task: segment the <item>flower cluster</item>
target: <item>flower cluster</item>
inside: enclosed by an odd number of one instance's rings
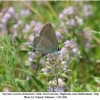
[[[65,84],[63,80],[60,78],[58,78],[58,87],[56,84],[56,80],[51,81],[49,82],[49,86],[47,91],[50,92],[54,92],[52,91],[59,92],[64,92],[65,88]]]
[[[13,7],[8,8],[10,9],[2,9],[0,13],[0,30],[2,33],[6,33],[5,32],[9,26],[9,24],[14,23],[16,20],[17,22],[18,16],[18,15],[15,11]]]
[[[71,27],[75,27],[79,25],[83,25],[83,19],[78,16],[77,13],[72,6],[68,6],[70,7],[64,9],[59,15],[59,19],[61,20],[61,25],[65,26],[63,25],[65,25],[70,28]]]
[[[42,71],[45,73],[43,74],[47,74],[54,77],[54,79],[52,81],[50,80],[48,88],[48,91],[53,91],[60,92],[67,91],[66,88],[67,86],[63,80],[64,79],[59,78],[63,72],[63,74],[67,74],[67,70],[69,69],[71,60],[73,59],[77,59],[77,56],[80,56],[80,52],[78,48],[78,47],[73,40],[66,40],[64,43],[64,45],[61,50],[61,51],[56,54],[49,54],[45,57],[47,58],[43,60],[46,60],[43,62],[46,62],[45,69],[43,66]]]
[[[93,14],[92,10],[92,6],[88,4],[85,4],[83,8],[84,15],[87,17],[94,15]]]
[[[75,8],[77,7],[76,6],[74,7],[75,6],[70,6],[62,10],[62,11],[59,15],[60,23],[61,23],[60,25],[62,26],[59,26],[65,28],[63,29],[59,28],[57,32],[55,33],[58,35],[58,39],[59,37],[61,38],[66,37],[66,34],[69,38],[71,35],[77,35],[75,36],[81,40],[84,40],[81,42],[83,42],[82,44],[87,48],[89,48],[90,47],[91,37],[89,30],[90,29],[82,28],[81,28],[85,21],[86,20],[92,16],[93,14],[91,5],[87,4],[85,4],[84,6],[83,4],[83,8],[82,6],[80,10],[80,7]],[[61,36],[59,35],[62,34]]]
[[[18,14],[13,7],[11,7],[7,9],[2,9],[0,13],[0,29],[1,33],[5,34],[7,30],[9,34],[13,34],[11,35],[13,38],[17,38],[16,37],[20,39],[20,38],[27,39],[28,36],[30,41],[34,40],[33,39],[35,35],[36,36],[42,26],[42,23],[41,22],[37,22],[33,20],[31,20],[29,24],[28,22],[26,23],[23,19],[22,21],[23,17],[27,17],[31,15],[31,13],[29,9],[22,9]],[[34,34],[32,35],[29,36],[29,34]]]

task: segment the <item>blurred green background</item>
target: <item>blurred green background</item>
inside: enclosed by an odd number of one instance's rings
[[[16,53],[17,56],[16,56],[14,64],[14,70],[15,78],[19,88],[20,88],[20,91],[47,91],[48,83],[48,82],[52,77],[42,74],[37,74],[36,76],[36,71],[32,67],[36,66],[38,63],[40,66],[37,72],[41,72],[41,67],[45,67],[45,64],[37,57],[35,57],[31,64],[29,59],[33,59],[34,58],[30,58],[30,54],[31,48],[26,44],[30,41],[32,41],[33,37],[36,36],[41,27],[47,22],[50,22],[54,27],[55,31],[60,31],[58,30],[62,29],[61,34],[64,38],[58,38],[58,42],[61,44],[64,44],[64,41],[74,39],[76,43],[78,46],[80,52],[80,56],[76,57],[76,59],[71,61],[69,68],[71,70],[73,70],[68,74],[67,72],[68,77],[63,77],[64,81],[68,85],[69,89],[68,91],[83,92],[100,92],[100,38],[90,32],[91,30],[100,31],[100,14],[99,12],[100,8],[99,1],[26,1],[28,2],[20,1],[0,1],[0,35],[4,34],[5,36],[5,30],[10,36],[11,34],[11,40],[13,40]],[[11,91],[15,91],[15,89],[10,86],[8,86],[12,84],[9,82],[9,78],[7,81],[5,74],[9,75],[6,72],[7,65],[0,60],[0,91]],[[3,26],[3,22],[5,25],[4,14],[10,11],[7,10],[11,7],[15,10],[15,13],[11,19],[6,25],[6,26]],[[69,11],[69,16],[65,9],[69,10],[67,8],[72,7]],[[70,25],[69,21],[71,20],[73,21]],[[29,27],[33,25],[31,28]],[[32,36],[32,34],[36,35]],[[13,45],[12,42],[11,45]],[[1,56],[0,59],[2,59]],[[18,24],[19,26],[16,25]]]

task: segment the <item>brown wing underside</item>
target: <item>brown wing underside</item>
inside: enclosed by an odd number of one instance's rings
[[[44,25],[40,32],[40,36],[42,36],[49,40],[53,45],[56,50],[58,49],[58,44],[57,37],[56,37],[54,29],[50,23],[48,23]]]
[[[54,48],[52,43],[50,43],[50,41],[45,38],[41,36],[38,36],[34,38],[33,43],[33,50],[35,51],[36,50],[43,54],[47,54],[53,52]]]

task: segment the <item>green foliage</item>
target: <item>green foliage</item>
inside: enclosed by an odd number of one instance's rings
[[[5,65],[5,73],[7,73],[3,76],[6,78],[5,81],[9,82],[13,85],[17,92],[18,90],[17,85],[14,78],[14,64],[16,59],[15,54],[15,48],[11,45],[10,38],[7,33],[6,35],[1,37],[0,40],[1,44],[0,53],[1,51],[0,55],[0,59]],[[2,84],[2,81],[1,82]]]
[[[12,86],[8,85],[7,86],[9,86],[15,88],[16,91],[19,91],[17,85],[18,83],[19,85],[19,81],[20,79],[15,80],[14,71],[15,73],[15,67],[14,69],[15,63],[19,62],[18,63],[23,67],[21,69],[18,70],[20,70],[27,74],[39,90],[40,91],[41,91],[41,87],[43,87],[43,85],[37,78],[36,79],[34,75],[25,69],[25,67],[23,65],[25,64],[22,64],[16,55],[16,51],[14,46],[11,45],[10,37],[9,37],[7,33],[6,35],[1,37],[0,40],[1,44],[0,48],[1,46],[0,53],[1,51],[0,56],[1,59],[0,59],[3,63],[5,65],[5,69],[4,73],[6,74],[2,75],[4,76],[0,75],[0,80],[1,86],[3,82],[4,83],[5,80],[5,83],[5,87],[7,82],[8,83],[13,85]],[[23,81],[21,86],[23,87],[24,91],[29,91],[29,84],[27,80],[25,80]],[[4,77],[6,79],[4,80]]]
[[[15,50],[15,48],[11,46],[10,41],[10,39],[7,33],[6,36],[2,36],[0,39],[1,44],[0,53],[1,51],[0,56],[0,57],[3,62],[5,62],[5,64],[7,64],[9,68],[12,68],[14,64],[15,60],[15,54],[14,56]]]

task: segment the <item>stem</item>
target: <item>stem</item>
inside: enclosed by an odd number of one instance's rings
[[[58,87],[58,75],[56,74],[55,76],[57,84]]]
[[[51,11],[55,18],[57,18],[57,15],[53,8],[48,1],[45,1],[45,2]]]
[[[58,82],[58,78],[57,69],[55,65],[55,79],[57,83],[57,87],[59,85]]]

